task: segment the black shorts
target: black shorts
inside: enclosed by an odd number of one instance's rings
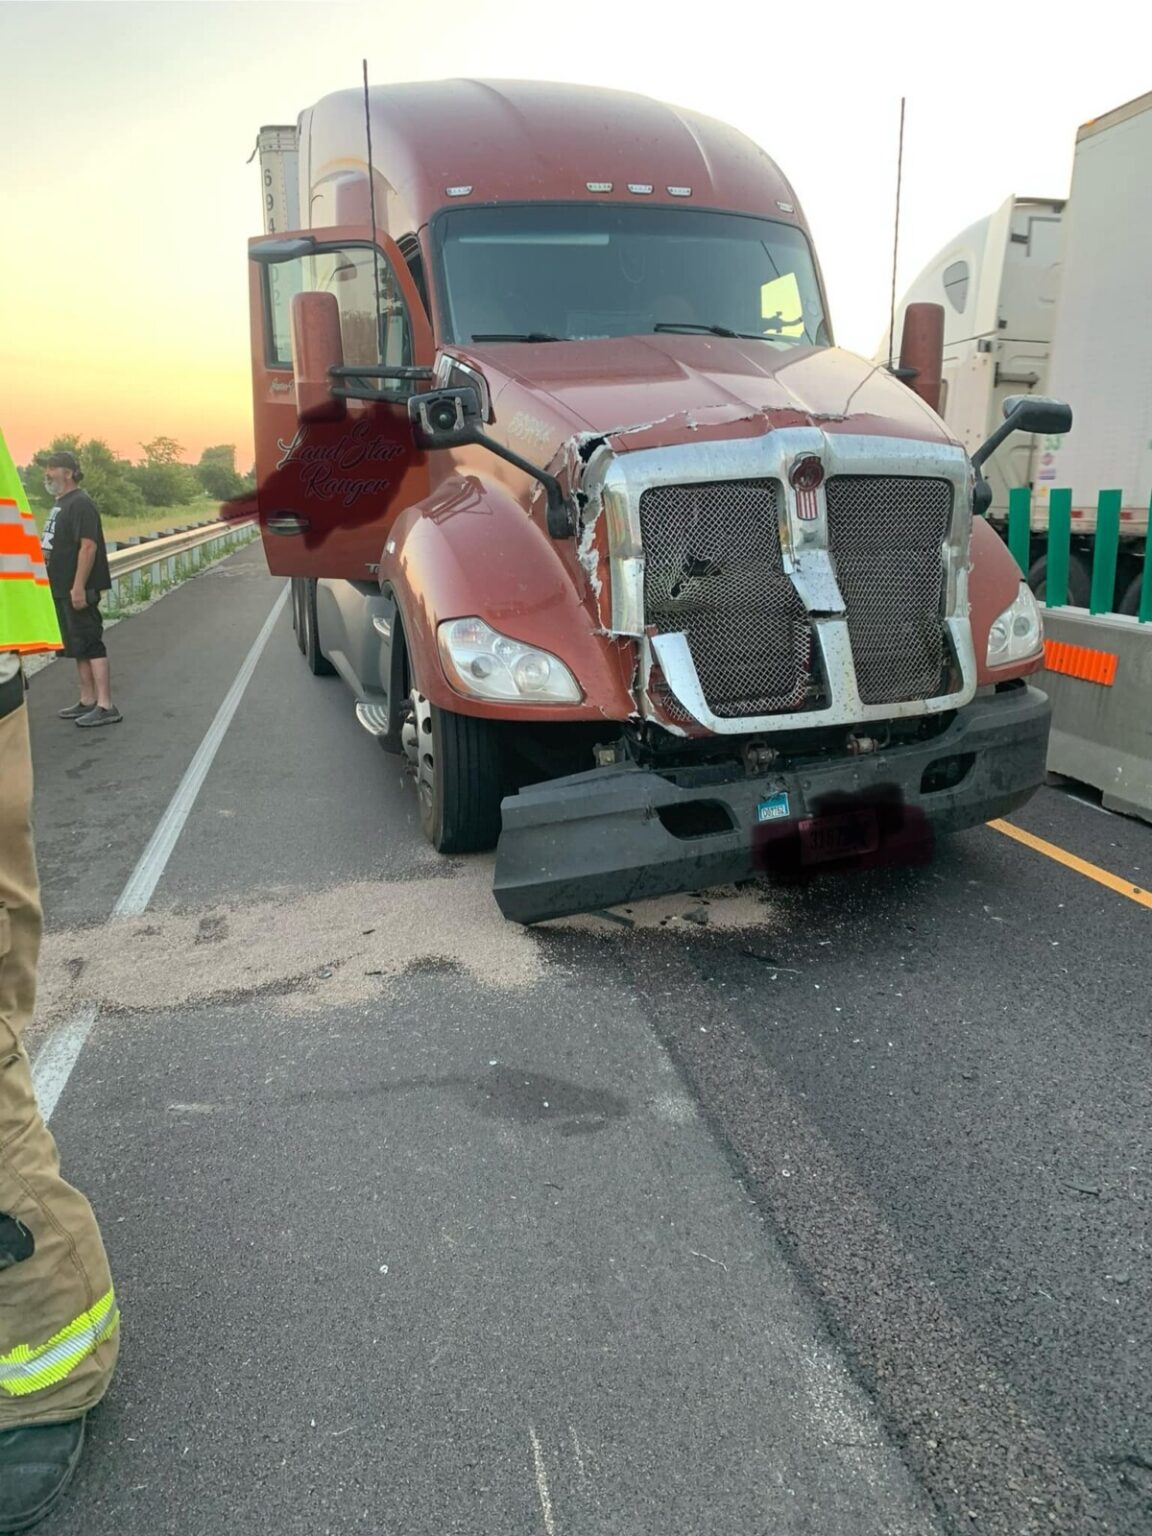
[[[58,621],[64,646],[62,655],[77,660],[101,659],[107,655],[103,637],[103,620],[99,605],[99,593],[89,591],[87,604],[82,610],[73,607],[70,595],[53,592]]]

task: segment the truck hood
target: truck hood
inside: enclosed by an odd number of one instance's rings
[[[567,343],[507,344],[473,348],[466,354],[487,376],[495,405],[496,433],[522,444],[534,440],[537,452],[574,435],[590,434],[610,438],[619,451],[713,438],[760,434],[777,427],[814,425],[825,431],[895,436],[931,442],[953,442],[943,422],[903,384],[879,366],[837,348],[778,349],[766,342],[660,333],[656,336]]]

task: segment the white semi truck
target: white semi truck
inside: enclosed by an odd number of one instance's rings
[[[1049,493],[1055,488],[1071,488],[1073,545],[1069,568],[1069,602],[1085,606],[1089,595],[1098,492],[1121,490],[1121,543],[1114,603],[1118,611],[1136,613],[1147,538],[1152,469],[1152,101],[1151,92],[1080,127],[1077,136],[1071,190],[1067,200],[1014,196],[947,244],[911,285],[897,312],[897,335],[907,303],[929,301],[945,305],[942,414],[962,444],[972,451],[999,422],[1004,397],[1025,392],[1057,396],[1072,405],[1077,430],[1065,438],[1018,437],[987,465],[993,495],[989,519],[1003,530],[1012,487],[1030,487],[1032,540],[1029,582],[1039,592],[1045,585]],[[876,359],[888,361],[887,336]]]

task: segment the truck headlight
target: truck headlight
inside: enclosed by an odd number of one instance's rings
[[[987,665],[997,667],[1031,658],[1043,650],[1043,623],[1040,609],[1032,592],[1025,582],[1021,582],[1017,598],[992,624],[989,631],[987,650]]]
[[[449,680],[459,692],[479,699],[539,703],[564,704],[581,702],[581,691],[568,667],[556,656],[499,634],[477,617],[447,620],[438,627],[438,641],[442,661]]]

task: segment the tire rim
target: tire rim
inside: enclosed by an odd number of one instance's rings
[[[409,711],[402,728],[402,744],[409,768],[415,778],[422,812],[429,818],[433,815],[436,798],[436,785],[431,706],[422,694],[413,689],[409,702]]]

